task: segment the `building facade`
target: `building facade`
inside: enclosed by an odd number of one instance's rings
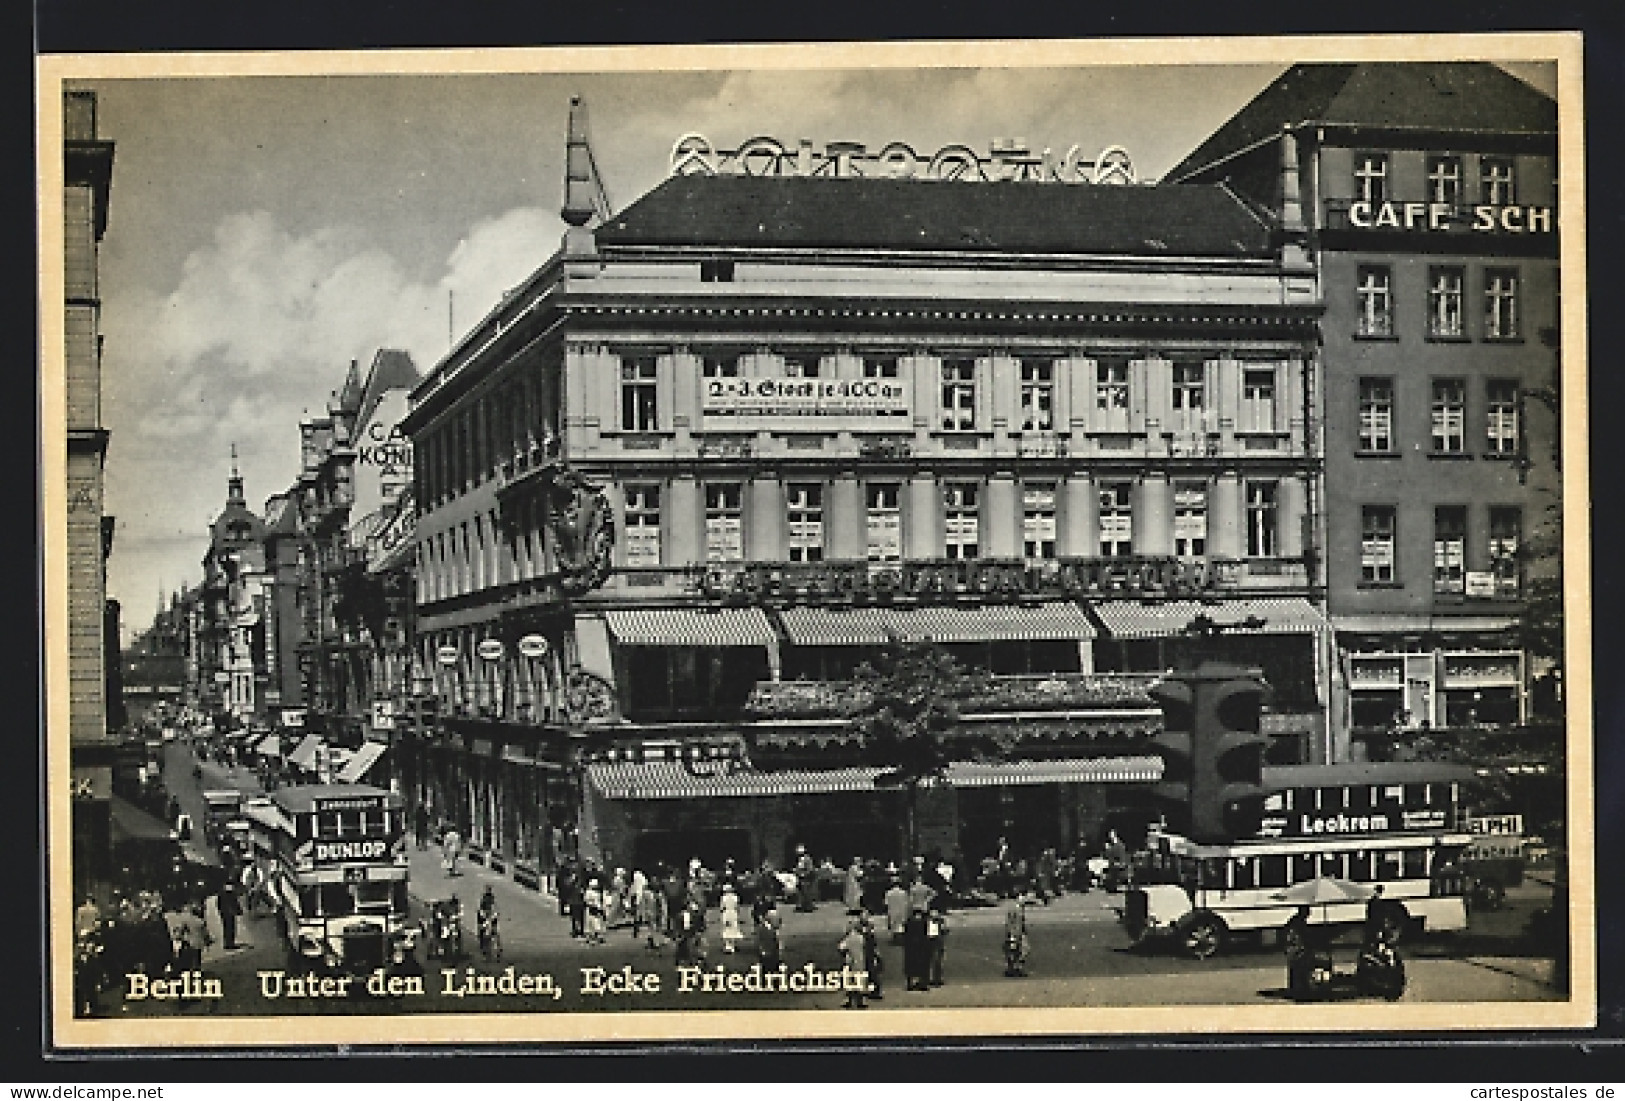
[[[66,557],[68,592],[67,653],[74,887],[76,894],[106,883],[112,873],[110,804],[117,731],[109,725],[116,709],[110,707],[108,651],[117,647],[117,634],[107,632],[106,559],[111,549],[114,518],[104,515],[104,466],[109,437],[101,418],[101,362],[99,246],[107,227],[114,144],[98,137],[95,93],[71,89],[64,93],[63,111],[67,473]]]
[[[406,422],[416,456],[417,656],[432,677],[440,715],[422,741],[424,799],[468,827],[477,851],[535,872],[570,849],[607,862],[706,857],[783,861],[796,842],[834,853],[902,856],[896,809],[862,769],[837,704],[856,667],[894,636],[930,637],[994,680],[964,719],[1019,742],[1013,758],[983,774],[965,764],[934,788],[920,834],[934,848],[975,858],[1004,831],[1032,822],[1028,845],[1070,846],[1097,833],[1118,791],[1152,778],[1145,741],[1159,720],[1143,690],[1151,675],[1219,647],[1263,664],[1279,691],[1273,722],[1293,760],[1325,760],[1329,653],[1320,597],[1317,289],[1299,242],[1221,187],[1139,186],[1122,151],[1059,166],[1006,142],[987,156],[956,146],[927,158],[901,145],[712,150],[702,139],[678,145],[668,180],[617,215],[601,200],[579,103],[572,115],[563,248],[428,373]]]
[[[267,681],[265,598],[265,523],[247,504],[234,450],[226,503],[211,527],[210,545],[203,559],[204,576],[198,594],[200,613],[198,677],[206,712],[214,715],[217,728],[241,729],[263,719]]]
[[[1556,106],[1553,100],[1489,63],[1300,65],[1283,75],[1176,169],[1172,179],[1227,183],[1282,218],[1304,217],[1325,297],[1324,339],[1328,604],[1339,644],[1340,717],[1359,741],[1385,730],[1519,723],[1530,717],[1530,684],[1540,658],[1525,651],[1520,635],[1531,573],[1556,566],[1530,553],[1535,541],[1554,543],[1559,485],[1556,424],[1558,295]],[[1283,201],[1278,182],[1285,161],[1295,162],[1306,187],[1296,210]]]

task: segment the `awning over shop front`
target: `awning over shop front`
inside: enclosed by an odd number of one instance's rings
[[[1169,637],[1186,633],[1199,617],[1205,617],[1217,627],[1238,633],[1269,634],[1313,633],[1331,629],[1324,617],[1305,599],[1296,597],[1226,601],[1217,605],[1195,601],[1170,601],[1150,604],[1133,601],[1104,602],[1095,608],[1110,637],[1121,639]],[[1262,622],[1257,625],[1245,625],[1251,618]]]
[[[656,800],[822,794],[876,790],[875,779],[884,770],[870,766],[824,770],[734,771],[696,774],[677,761],[593,763],[586,768],[590,783],[605,798],[620,800]],[[1161,775],[1161,758],[1151,756],[1138,756],[994,762],[954,762],[947,771],[946,782],[953,787],[973,787],[1074,782],[1105,783],[1155,782]]]
[[[281,755],[281,740],[279,735],[273,733],[262,739],[255,747],[255,752],[261,756],[275,758]]]
[[[335,776],[335,783],[357,783],[365,774],[384,754],[386,747],[379,742],[367,741],[362,744],[356,752],[352,754]]]
[[[110,800],[110,813],[113,843],[125,841],[150,842],[171,840],[171,831],[161,820],[120,796],[114,794]]]
[[[1154,782],[1160,780],[1162,773],[1162,758],[1155,756],[1031,760],[1007,762],[955,762],[949,767],[946,779],[954,787],[976,787],[1078,782],[1087,783],[1108,783]]]
[[[610,633],[620,645],[651,646],[736,647],[767,646],[773,643],[776,635],[760,608],[724,608],[718,609],[627,609],[606,611],[605,618]]]
[[[1471,632],[1492,633],[1512,630],[1520,624],[1514,617],[1489,615],[1439,616],[1428,615],[1386,614],[1375,615],[1335,616],[1333,625],[1338,632],[1364,634],[1394,634],[1424,632]]]
[[[308,770],[314,769],[318,750],[322,743],[321,736],[312,734],[306,736],[287,758],[288,762],[298,768]]]
[[[1091,639],[1097,633],[1080,606],[1069,602],[1053,602],[1031,606],[999,605],[980,607],[870,608],[835,610],[801,606],[784,609],[780,616],[788,638],[796,646],[843,646],[884,645],[892,637],[929,639],[941,643],[1044,639]]]

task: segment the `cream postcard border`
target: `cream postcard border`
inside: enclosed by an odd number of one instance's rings
[[[676,1040],[857,1039],[892,1037],[1038,1036],[1272,1032],[1317,1033],[1583,1028],[1595,1026],[1597,1013],[1593,801],[1590,572],[1583,117],[1580,34],[1564,33],[1470,35],[876,43],[171,54],[45,55],[36,59],[39,192],[40,426],[44,556],[46,823],[49,855],[49,1045],[75,1049],[274,1048],[292,1046],[607,1042]],[[1251,64],[1362,60],[1412,61],[1467,60],[1556,61],[1559,122],[1564,530],[1567,740],[1572,971],[1570,998],[1563,1002],[1292,1006],[1201,1006],[982,1008],[880,1011],[858,1015],[822,1010],[731,1010],[541,1014],[413,1015],[74,1020],[72,1015],[71,874],[66,624],[67,614],[62,87],[99,79],[261,76],[564,73],[746,69],[1110,66],[1146,64]]]

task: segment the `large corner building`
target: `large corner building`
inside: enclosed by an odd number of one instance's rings
[[[580,104],[572,111],[563,247],[424,376],[404,425],[415,447],[416,657],[430,674],[437,717],[417,726],[415,798],[468,829],[476,857],[532,881],[570,851],[612,863],[786,859],[798,843],[821,855],[905,857],[895,792],[877,790],[837,712],[855,667],[893,636],[932,638],[993,677],[991,691],[964,708],[964,724],[1016,743],[1009,761],[954,767],[922,804],[921,847],[980,860],[1003,837],[1028,852],[1092,839],[1158,775],[1148,740],[1161,721],[1144,687],[1172,663],[1216,653],[1263,667],[1276,690],[1270,721],[1283,762],[1333,758],[1331,636],[1326,622],[1318,339],[1321,303],[1305,224],[1217,184],[1141,185],[1118,149],[1089,165],[1057,165],[1010,144],[921,155],[906,146],[679,146],[667,180],[619,213],[602,199]],[[1276,156],[1275,193],[1297,196],[1302,171]]]

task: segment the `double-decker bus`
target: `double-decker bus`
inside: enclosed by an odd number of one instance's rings
[[[1225,844],[1202,844],[1172,833],[1150,834],[1138,882],[1127,894],[1123,914],[1125,928],[1136,944],[1171,938],[1198,959],[1214,954],[1232,939],[1281,929],[1301,904],[1311,901],[1310,923],[1336,925],[1363,922],[1373,887],[1381,885],[1384,917],[1395,937],[1414,931],[1460,931],[1468,925],[1462,857],[1473,838],[1462,826],[1460,784],[1473,774],[1463,766],[1435,763],[1363,763],[1265,768],[1263,776],[1267,793],[1257,835]]]
[[[277,909],[278,925],[290,956],[316,966],[358,974],[388,965],[397,946],[411,949],[415,936],[408,924],[408,865],[404,845],[404,802],[398,794],[354,783],[281,787],[267,799],[252,802],[243,809],[250,825],[255,853]]]

